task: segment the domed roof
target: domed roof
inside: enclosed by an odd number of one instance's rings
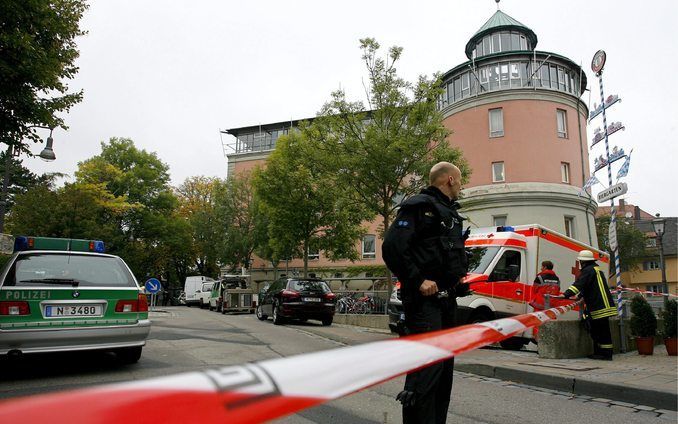
[[[474,34],[467,44],[465,50],[466,54],[469,59],[472,57],[472,52],[479,40],[481,40],[485,35],[503,30],[515,30],[524,34],[531,42],[532,49],[536,48],[537,40],[537,35],[529,28],[500,10],[497,10],[493,16]]]

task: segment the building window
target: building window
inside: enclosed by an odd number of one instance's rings
[[[660,266],[658,261],[651,260],[649,261],[644,261],[643,266],[643,270],[646,271],[659,270]]]
[[[561,109],[556,109],[557,121],[557,134],[559,138],[567,138],[567,116],[566,111]]]
[[[503,111],[502,107],[495,109],[490,109],[489,112],[490,137],[500,137],[504,136]]]
[[[493,216],[493,226],[497,227],[502,226],[506,226],[507,224],[507,215],[501,215],[497,216]]]
[[[562,162],[561,163],[561,182],[569,184],[570,182],[570,167],[568,163]]]
[[[376,235],[365,235],[362,240],[362,259],[374,259],[376,256]]]
[[[319,251],[318,249],[314,248],[309,248],[308,255],[308,260],[318,260],[320,256]]]
[[[661,284],[654,284],[652,285],[646,285],[646,290],[651,292],[658,293],[668,293],[668,289],[665,285]]]
[[[656,248],[657,246],[657,241],[656,237],[650,237],[646,238],[646,247],[649,248]]]
[[[573,238],[576,238],[575,235],[574,217],[567,217],[567,215],[564,219],[565,227],[565,232],[566,236]]]
[[[497,182],[504,182],[505,180],[504,162],[496,162],[492,163],[492,181],[496,183]]]

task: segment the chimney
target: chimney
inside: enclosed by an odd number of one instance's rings
[[[634,209],[634,219],[636,220],[640,220],[641,218],[640,214],[640,210],[639,206],[635,206]]]

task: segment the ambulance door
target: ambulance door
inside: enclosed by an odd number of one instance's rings
[[[525,269],[524,252],[520,250],[511,248],[504,248],[489,277],[489,281],[492,285],[492,290],[493,296],[496,300],[497,316],[505,316],[522,314],[526,312],[526,298],[529,289],[523,280],[526,278]]]

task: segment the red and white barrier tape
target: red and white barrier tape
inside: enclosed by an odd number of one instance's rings
[[[501,340],[556,318],[574,307],[573,303],[568,305],[528,314],[450,329],[361,345],[263,361],[201,372],[194,372],[60,393],[41,395],[0,402],[0,422],[99,423],[175,423],[198,422],[256,423],[281,417],[364,389],[409,372]]]
[[[676,297],[678,297],[678,296],[670,293],[662,293],[658,292],[646,291],[638,289],[624,287],[620,289],[623,291],[633,292],[635,293],[646,294],[654,296]],[[616,288],[612,290],[611,289],[611,293],[617,293],[619,289]]]

